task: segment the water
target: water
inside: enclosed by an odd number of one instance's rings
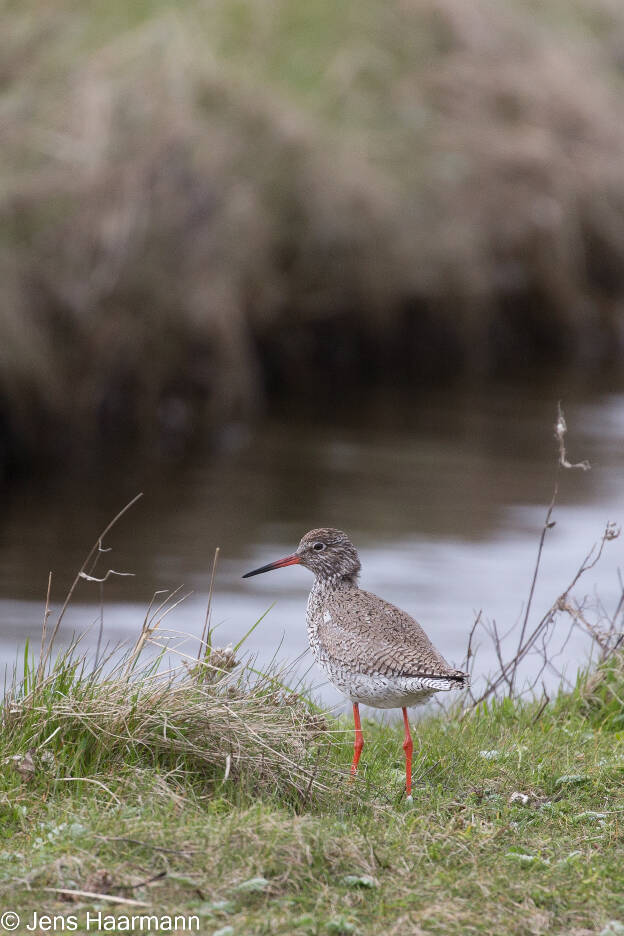
[[[212,608],[217,644],[236,643],[258,617],[276,602],[247,644],[261,662],[299,659],[296,667],[327,704],[339,699],[307,654],[304,614],[311,573],[296,566],[244,581],[240,574],[293,551],[302,533],[319,525],[346,529],[360,550],[363,568],[361,584],[415,615],[450,662],[459,665],[464,657],[468,632],[479,609],[505,630],[519,621],[528,592],[540,530],[552,491],[556,453],[552,432],[559,387],[525,385],[500,387],[490,392],[446,391],[410,399],[406,395],[383,393],[325,414],[304,414],[296,406],[247,433],[233,426],[224,437],[220,455],[196,457],[183,466],[167,467],[150,459],[121,463],[94,482],[72,475],[55,481],[24,484],[5,491],[0,536],[0,662],[11,667],[27,639],[38,645],[48,572],[53,570],[53,599],[59,603],[99,530],[140,489],[145,497],[106,539],[114,550],[101,558],[100,575],[109,567],[135,574],[104,585],[104,641],[135,640],[154,591],[181,585],[192,593],[163,624],[189,634],[182,650],[194,654],[203,625],[214,547],[222,547]],[[570,459],[590,459],[591,472],[565,472],[536,590],[533,618],[545,610],[565,586],[607,521],[624,519],[624,395],[620,390],[578,391],[568,386],[565,399]],[[100,586],[82,581],[60,633],[61,643],[90,627],[85,643],[96,646],[100,609]],[[610,543],[600,564],[583,579],[578,595],[598,596],[608,610],[615,607],[620,594],[617,575],[624,540]],[[586,660],[587,645],[578,634],[570,640],[558,662],[571,677]],[[481,675],[496,666],[492,648],[482,643],[476,671]]]

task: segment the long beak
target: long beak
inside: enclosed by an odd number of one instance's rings
[[[246,578],[294,564],[300,564],[301,560],[298,554],[294,554],[265,565],[247,573],[241,577]]]

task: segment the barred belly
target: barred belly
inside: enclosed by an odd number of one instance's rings
[[[416,706],[425,703],[436,691],[454,688],[447,680],[431,680],[415,677],[395,677],[376,674],[366,674],[348,671],[338,666],[321,662],[333,685],[354,702],[364,704],[381,709]]]

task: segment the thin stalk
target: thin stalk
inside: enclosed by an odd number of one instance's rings
[[[205,659],[209,654],[211,646],[211,635],[210,626],[212,601],[217,563],[220,551],[220,547],[216,546],[212,567],[204,626],[199,647],[198,662],[203,655]]]
[[[66,611],[72,599],[75,590],[93,556],[101,549],[101,544],[104,538],[127,511],[144,495],[141,491],[125,505],[107,525],[96,540],[75,577],[65,599],[43,657],[42,662],[43,668],[47,665],[55,639]]]

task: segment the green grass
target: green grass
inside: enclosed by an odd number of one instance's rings
[[[414,727],[414,804],[404,803],[402,737],[399,725],[366,721],[361,773],[355,785],[347,780],[352,740],[349,720],[323,721],[314,707],[268,682],[244,683],[235,672],[199,682],[193,673],[185,677],[183,702],[174,685],[161,688],[157,704],[143,677],[125,685],[130,704],[118,721],[126,726],[113,737],[104,720],[89,716],[105,704],[121,710],[120,682],[90,681],[61,663],[54,678],[5,704],[0,742],[0,907],[19,912],[25,925],[33,911],[72,915],[84,922],[88,908],[111,914],[198,914],[202,932],[334,934],[597,933],[611,920],[624,921],[624,730],[618,730],[616,698],[622,698],[621,671],[612,663],[608,673],[582,681],[572,696],[561,696],[538,716],[537,706],[503,701],[461,718],[457,712],[428,715]],[[208,718],[191,739],[182,715],[193,693],[204,693],[205,709],[228,697],[256,725],[272,725],[288,757],[298,752],[299,779],[279,753],[259,761],[252,756],[253,737],[240,729],[229,737]],[[143,901],[147,908],[80,898],[73,903],[46,888],[92,891]],[[30,750],[34,768],[17,773],[15,757]],[[168,746],[157,743],[164,731],[178,741]],[[316,720],[317,733],[307,733],[306,717]],[[232,751],[229,777],[223,752]]]

